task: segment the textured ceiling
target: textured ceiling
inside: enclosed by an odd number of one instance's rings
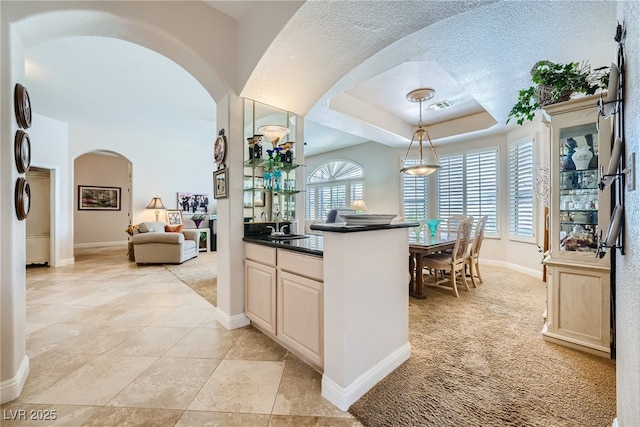
[[[407,91],[424,86],[436,89],[434,102],[447,99],[454,105],[451,109],[439,111],[424,108],[424,119],[436,144],[460,140],[488,133],[503,131],[507,115],[520,89],[529,85],[531,65],[542,58],[560,62],[588,60],[595,66],[609,64],[613,58],[616,3],[608,1],[309,1],[303,4],[262,55],[245,86],[239,89],[241,95],[306,116],[305,137],[307,155],[372,140],[392,146],[406,146],[418,120],[418,106],[405,100]],[[86,120],[100,120],[100,127],[148,125],[151,130],[170,134],[174,121],[189,121],[194,132],[215,132],[215,106],[211,98],[191,75],[171,61],[139,46],[113,39],[84,38],[63,38],[36,46],[27,51],[29,91],[47,94],[47,98],[34,99],[34,110],[64,121],[87,116]],[[206,1],[208,5],[241,22],[258,2],[228,1]],[[35,90],[37,85],[57,83],[45,90]]]

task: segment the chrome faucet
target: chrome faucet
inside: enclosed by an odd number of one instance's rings
[[[262,211],[264,212],[262,212],[260,217],[265,221],[267,220],[266,212]]]
[[[279,211],[274,214],[275,223],[275,227],[271,226],[267,226],[267,228],[271,229],[271,235],[274,236],[278,236],[285,235],[284,229],[290,225],[286,224],[284,224],[281,228],[279,224],[280,224],[279,217],[282,215]]]

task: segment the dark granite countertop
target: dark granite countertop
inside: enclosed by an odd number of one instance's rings
[[[359,232],[375,230],[390,229],[401,228],[418,227],[420,224],[416,222],[401,222],[403,223],[382,224],[360,225],[348,225],[345,223],[319,224],[313,224],[309,227],[313,230],[328,232],[346,233],[349,232]]]
[[[310,235],[306,238],[290,240],[271,240],[266,237],[268,236],[260,235],[253,236],[244,236],[243,241],[262,245],[289,250],[319,256],[323,256],[323,236],[317,235]]]

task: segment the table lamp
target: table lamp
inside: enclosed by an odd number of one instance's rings
[[[160,197],[156,195],[147,206],[146,209],[155,209],[155,214],[156,222],[160,221],[159,220],[159,210],[161,209],[165,209]]]
[[[355,199],[351,205],[351,209],[355,210],[357,214],[359,214],[367,210],[367,207],[365,203],[362,199],[357,199],[356,201]]]

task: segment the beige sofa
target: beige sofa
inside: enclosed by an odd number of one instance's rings
[[[181,232],[165,232],[166,223],[162,222],[143,222],[138,225],[138,232],[132,236],[131,240],[133,245],[135,261],[138,265],[145,264],[179,264],[196,257],[198,254],[198,230],[184,230]]]

